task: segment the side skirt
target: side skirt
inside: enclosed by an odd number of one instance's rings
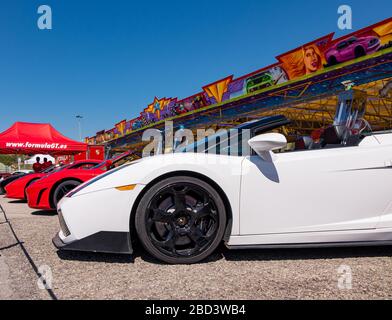
[[[347,242],[337,243],[318,243],[296,244],[282,244],[260,245],[226,245],[227,248],[231,250],[236,250],[257,249],[288,249],[293,248],[291,249],[310,248],[328,248],[351,247],[359,247],[382,246],[392,246],[392,241],[374,241],[370,242]]]
[[[392,245],[392,228],[383,228],[379,229],[355,230],[335,231],[317,232],[297,233],[275,234],[250,235],[236,236],[232,236],[226,246],[231,249],[264,248],[285,248],[328,247],[357,246],[369,246]]]

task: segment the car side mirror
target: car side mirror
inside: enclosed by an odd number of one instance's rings
[[[255,137],[249,140],[248,143],[253,150],[262,158],[267,161],[272,161],[273,159],[271,152],[272,151],[281,149],[287,146],[287,140],[285,136],[281,134],[277,133],[270,133],[266,134],[263,134]]]

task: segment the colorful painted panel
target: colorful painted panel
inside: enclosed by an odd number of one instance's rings
[[[328,35],[301,46],[277,57],[278,62],[274,65],[236,79],[230,76],[203,87],[203,91],[190,97],[180,100],[176,98],[161,98],[155,97],[152,103],[143,110],[138,118],[129,121],[123,120],[110,130],[97,133],[96,137],[86,139],[100,143],[121,137],[149,125],[156,123],[165,119],[187,114],[189,112],[235,99],[241,99],[253,94],[273,90],[278,86],[290,81],[300,81],[305,77],[310,78],[327,70],[331,67],[368,56],[380,51],[392,48],[392,17],[379,23],[338,39],[333,40],[334,32]],[[292,93],[282,91],[285,95],[290,94],[296,95],[298,92]],[[280,95],[276,91],[274,95]],[[299,92],[303,89],[299,88]]]

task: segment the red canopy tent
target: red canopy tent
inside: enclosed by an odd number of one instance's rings
[[[13,126],[0,134],[0,154],[30,154],[41,153],[53,155],[69,155],[76,154],[87,151],[87,144],[72,140],[64,136],[49,124],[40,124],[34,123],[16,122]]]

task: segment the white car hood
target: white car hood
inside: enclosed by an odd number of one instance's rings
[[[117,187],[135,184],[143,185],[147,184],[156,178],[165,174],[182,171],[190,171],[205,175],[213,180],[228,175],[238,176],[238,182],[241,174],[241,163],[244,157],[232,157],[216,155],[211,155],[195,153],[178,153],[174,154],[160,155],[141,159],[130,163],[117,170],[115,169],[112,171],[97,177],[81,186],[81,190],[77,192],[74,196],[80,196],[84,194]]]

